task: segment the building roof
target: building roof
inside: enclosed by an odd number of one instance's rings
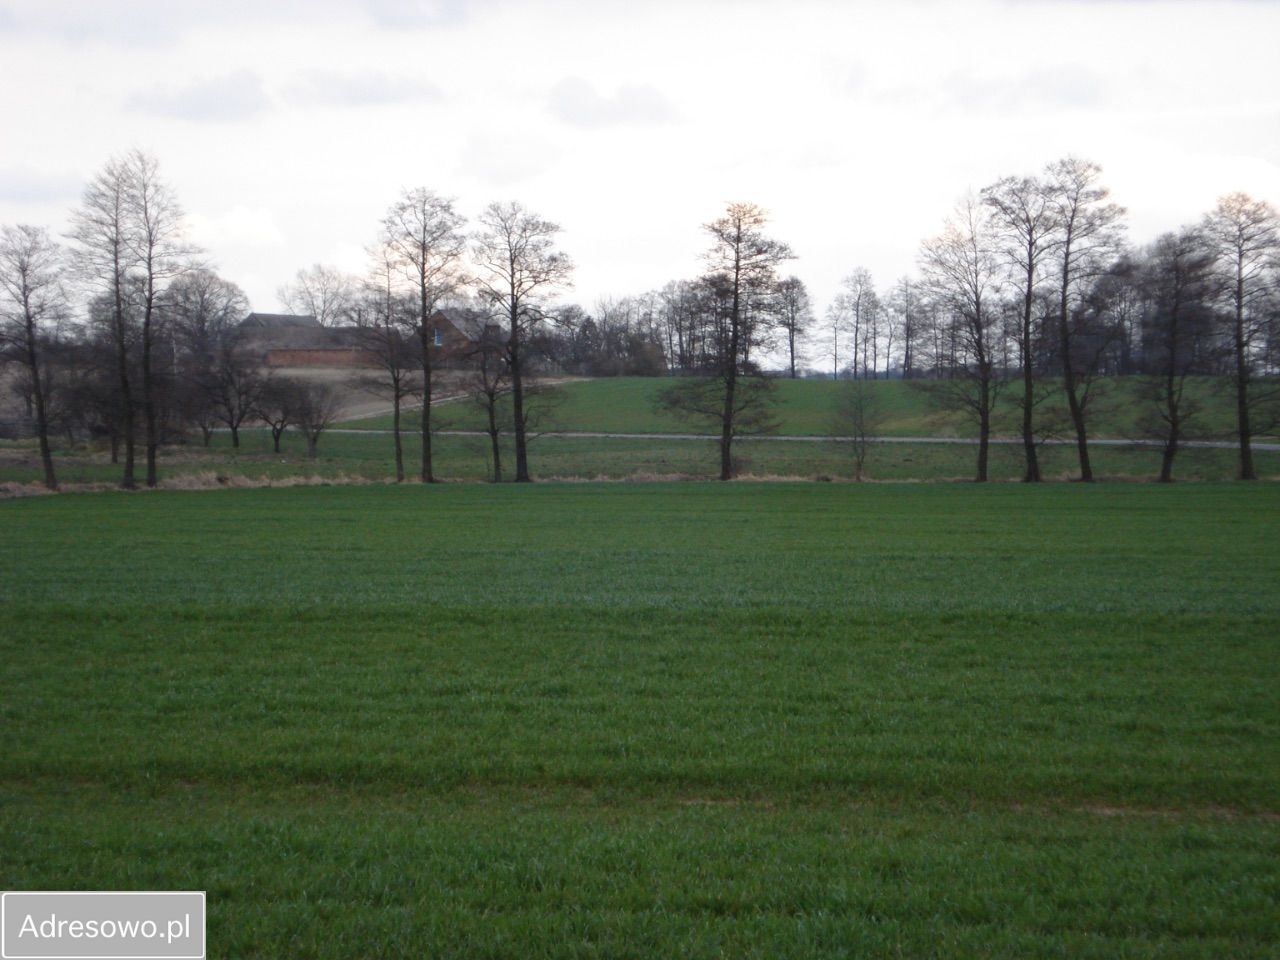
[[[249,314],[240,324],[241,328],[256,329],[311,328],[317,328],[321,326],[316,317],[310,315],[275,314],[254,312]]]
[[[432,318],[441,317],[451,323],[458,332],[474,343],[479,341],[483,335],[487,326],[492,326],[492,320],[486,315],[477,311],[461,308],[450,307],[438,309]]]

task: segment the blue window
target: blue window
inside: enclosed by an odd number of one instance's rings
[[[439,347],[443,347],[443,337],[441,329],[435,326],[434,331],[434,346]]]

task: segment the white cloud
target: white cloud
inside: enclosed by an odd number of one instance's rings
[[[429,103],[441,100],[441,91],[435,84],[419,79],[376,72],[344,72],[325,70],[307,71],[289,86],[291,97],[298,102],[311,105],[349,107],[368,107],[402,103]]]
[[[131,109],[161,117],[181,120],[226,122],[249,118],[265,110],[270,104],[260,77],[247,69],[224,75],[198,79],[175,89],[161,84],[138,90],[126,101]]]
[[[474,178],[493,187],[508,187],[522,183],[548,170],[555,161],[560,151],[552,145],[535,139],[495,135],[484,133],[472,137],[461,150],[457,172]]]
[[[16,204],[45,204],[53,202],[74,202],[80,195],[83,185],[79,178],[70,174],[38,172],[28,167],[0,168],[0,201]]]
[[[553,87],[549,96],[549,110],[557,118],[571,125],[584,128],[593,128],[614,125],[649,125],[670,123],[677,118],[676,108],[662,93],[652,86],[641,84],[621,84],[612,95],[601,95],[589,81],[575,77],[562,80]]]
[[[261,248],[280,247],[284,241],[284,235],[272,211],[263,207],[253,207],[237,204],[218,214],[208,215],[193,213],[188,216],[188,222],[193,240],[207,249],[214,250],[231,246]]]

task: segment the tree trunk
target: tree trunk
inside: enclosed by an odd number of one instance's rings
[[[502,478],[500,445],[496,411],[496,397],[489,397],[487,406],[488,420],[489,425],[488,432],[491,440],[493,472],[493,483],[500,483]]]
[[[979,425],[980,429],[977,464],[976,482],[986,482],[988,478],[988,470],[990,435],[991,404],[990,391],[990,380],[988,375],[980,382],[979,415]]]
[[[37,426],[38,440],[46,488],[55,492],[58,487],[49,441],[49,431],[47,413],[36,345],[36,332],[34,324],[29,317],[26,324],[26,343],[27,363],[30,370],[32,386],[32,398]]]
[[[1080,469],[1080,481],[1093,482],[1093,477],[1088,447],[1084,408],[1079,399],[1072,355],[1069,313],[1070,252],[1071,238],[1069,233],[1063,253],[1063,266],[1061,278],[1059,329],[1059,342],[1063,372],[1063,384],[1076,437],[1076,443]]]
[[[144,417],[146,467],[146,486],[153,489],[157,484],[157,467],[158,433],[157,414],[155,401],[152,365],[152,305],[150,294],[144,309],[141,364],[142,374],[142,401]]]
[[[1178,450],[1178,429],[1176,425],[1171,425],[1162,453],[1162,459],[1159,483],[1170,483],[1174,480],[1172,474],[1174,459]]]
[[[730,372],[726,383],[725,404],[722,416],[722,427],[720,441],[721,466],[719,480],[724,481],[732,480],[733,476],[732,452],[733,420],[732,408],[735,401],[736,381],[736,370]]]
[[[278,454],[281,452],[280,446],[280,442],[284,427],[278,429],[272,428],[273,448],[275,453]]]
[[[1019,347],[1022,354],[1023,391],[1022,433],[1025,461],[1024,482],[1040,482],[1041,478],[1033,423],[1034,401],[1034,378],[1032,356],[1031,320],[1033,311],[1034,266],[1029,266],[1025,283],[1023,309],[1019,334]],[[1033,265],[1032,251],[1028,249],[1028,263]]]
[[[397,483],[402,483],[405,478],[401,429],[401,400],[398,383],[394,386],[393,407],[393,431],[395,462],[395,474]]]
[[[421,364],[423,375],[423,398],[421,414],[421,453],[420,480],[424,483],[434,483],[431,416],[432,366],[430,336],[426,314],[425,294],[424,293],[422,322],[419,329],[421,356]]]
[[[135,423],[128,368],[127,338],[124,322],[122,293],[119,289],[120,281],[117,277],[115,328],[117,371],[121,394],[121,421],[124,452],[124,466],[121,487],[125,489],[136,489],[135,466]]]
[[[58,487],[54,466],[51,453],[47,415],[42,389],[38,382],[38,372],[32,372],[36,379],[35,394],[35,405],[39,445],[44,475],[45,486],[50,490],[56,491]]]
[[[1242,265],[1238,260],[1235,297],[1235,326],[1234,330],[1236,371],[1236,392],[1240,465],[1239,476],[1241,480],[1257,480],[1252,454],[1250,415],[1248,396],[1249,370],[1246,349],[1243,315],[1244,284]]]
[[[239,440],[238,425],[233,425],[229,427],[231,436],[233,449],[234,448],[238,449],[240,445]]]
[[[307,455],[308,459],[313,460],[317,458],[317,447],[318,437],[312,434],[307,434]]]
[[[513,297],[511,311],[508,350],[512,387],[516,466],[515,482],[530,482],[527,454],[527,441],[525,427],[523,373],[521,368],[522,362],[520,350],[517,307]]]

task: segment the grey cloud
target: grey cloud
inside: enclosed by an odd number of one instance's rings
[[[659,90],[647,85],[624,84],[611,96],[602,95],[586,80],[579,78],[568,78],[558,83],[551,91],[548,107],[554,116],[571,125],[586,128],[625,124],[648,125],[668,123],[676,119],[676,109]]]
[[[433,102],[441,99],[440,89],[425,81],[373,72],[345,73],[330,71],[315,71],[303,75],[291,88],[291,96],[298,102],[345,107],[364,107],[412,102]]]
[[[467,20],[474,3],[467,0],[365,0],[365,7],[377,25],[396,28],[414,28],[448,26],[459,24]]]
[[[166,117],[198,121],[231,121],[247,118],[263,111],[270,104],[260,77],[249,71],[238,71],[220,77],[197,80],[183,87],[140,90],[128,99],[127,105],[134,110]]]
[[[218,19],[242,20],[264,5],[249,0],[226,0],[220,3],[196,1],[184,4],[173,3],[168,0],[131,0],[127,8],[98,0],[66,0],[57,4],[39,0],[17,0],[0,11],[0,28],[51,36],[73,43],[109,41],[137,45],[153,45],[170,41],[184,31]]]
[[[1059,65],[1032,69],[1020,74],[985,76],[969,70],[957,70],[926,85],[916,83],[868,92],[862,95],[885,104],[922,105],[940,110],[970,113],[993,113],[1018,115],[1036,111],[1095,108],[1104,105],[1108,98],[1106,85],[1098,75],[1082,65]]]
[[[525,138],[514,138],[483,134],[472,137],[460,151],[458,173],[472,176],[494,186],[506,186],[520,183],[539,175],[549,168],[557,159],[559,152],[555,146]]]
[[[412,29],[462,23],[479,0],[364,0],[354,5],[347,0],[204,0],[128,0],[128,4],[94,0],[10,0],[0,8],[0,31],[19,31],[55,37],[69,43],[107,42],[149,47],[170,42],[188,32],[216,25],[243,27],[249,24],[303,22],[349,19],[354,14],[368,18],[378,27]]]
[[[38,173],[25,168],[0,169],[0,201],[4,202],[37,204],[61,202],[71,200],[79,196],[84,184],[80,178],[68,175]]]
[[[1082,66],[1061,65],[1034,69],[1018,76],[996,77],[981,77],[967,71],[959,71],[946,78],[941,85],[953,105],[961,108],[1015,113],[1038,109],[1087,108],[1098,106],[1104,99],[1103,84],[1095,74]]]

